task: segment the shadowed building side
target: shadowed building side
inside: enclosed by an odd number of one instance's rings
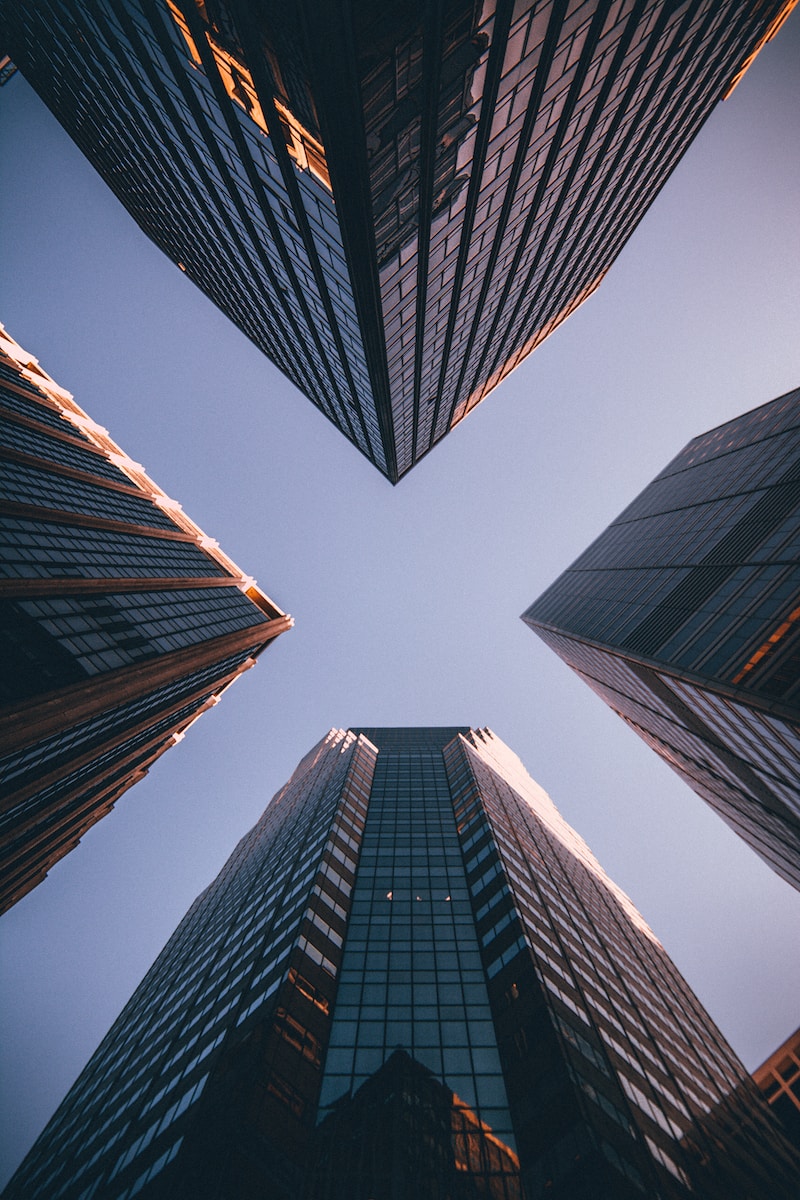
[[[471,1109],[406,1052],[398,1048],[352,1097],[343,1098],[319,1126],[313,1145],[311,1161],[303,1194],[304,1200],[392,1200],[407,1193],[412,1179],[418,1200],[437,1200],[444,1196],[459,1200],[522,1200],[518,1157],[475,1116]]]
[[[333,729],[305,758],[188,913],[3,1194],[10,1200],[299,1200],[641,1200],[794,1199],[800,1165],[750,1078],[641,917],[508,748],[487,729]]]
[[[0,641],[4,666],[0,692],[0,861],[3,879],[0,908],[6,909],[45,877],[47,873],[148,769],[259,655],[292,622],[146,475],[0,326]]]
[[[800,388],[694,439],[548,590],[523,614],[523,620],[788,882],[800,889]]]
[[[462,0],[334,3],[324,0],[270,6],[257,0],[51,0],[0,0],[8,47],[16,64],[142,228],[382,473],[395,483],[593,292],[705,120],[787,16],[795,0],[702,0],[687,6],[659,0],[532,3]]]
[[[753,1074],[754,1081],[773,1111],[779,1118],[786,1133],[796,1148],[800,1151],[800,1029],[797,1029]]]

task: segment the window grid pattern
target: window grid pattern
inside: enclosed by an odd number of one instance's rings
[[[476,889],[478,846],[491,846],[486,862],[495,857],[509,902],[499,904],[496,890],[492,914],[478,919],[489,975],[499,960],[509,981],[519,965],[500,953],[520,929],[506,933],[496,915],[509,907],[524,930],[516,954],[532,954],[550,1011],[574,1050],[570,1068],[578,1087],[608,1115],[613,1106],[617,1137],[625,1130],[638,1147],[627,1147],[628,1159],[640,1159],[643,1139],[653,1158],[688,1192],[714,1183],[738,1191],[748,1179],[758,1179],[766,1194],[779,1178],[792,1178],[786,1147],[773,1148],[765,1149],[766,1127],[763,1110],[752,1103],[752,1082],[627,896],[609,879],[583,841],[562,818],[548,796],[528,776],[518,759],[489,731],[472,731],[448,752],[451,779],[460,771],[473,779],[471,789],[462,790],[461,835],[474,904],[486,898],[486,888]],[[721,1155],[714,1122],[724,1113],[736,1135]],[[465,818],[471,807],[473,849],[469,849]],[[696,1162],[714,1163],[705,1182]],[[480,824],[488,826],[490,837],[481,836]],[[626,1152],[624,1133],[617,1150]]]
[[[39,790],[31,797],[14,806],[0,817],[0,833],[5,834],[40,814],[49,822],[58,822],[68,813],[60,804],[61,798],[81,789],[72,807],[84,806],[90,794],[92,777],[99,776],[99,791],[107,790],[111,782],[109,772],[117,761],[126,759],[159,738],[163,746],[177,737],[179,731],[195,717],[215,694],[213,686],[209,686],[208,690],[193,697],[190,702],[167,716],[147,724],[145,728],[127,737],[118,745],[100,752],[87,763],[65,774],[52,784]],[[225,663],[229,670],[239,665],[234,657]],[[124,773],[135,768],[136,763],[122,768]],[[155,755],[156,750],[147,749],[147,755]]]
[[[753,1073],[757,1085],[772,1109],[779,1117],[784,1127],[796,1146],[800,1145],[800,1030],[797,1030],[764,1064]]]
[[[441,747],[424,746],[408,731],[407,745],[386,743],[381,732],[365,731],[379,747],[347,936],[320,1104],[320,1116],[343,1094],[352,1094],[400,1047],[430,1070],[508,1146],[514,1142],[477,940],[475,934]]]
[[[725,425],[727,437],[713,457],[705,445],[701,456],[693,441],[528,611],[525,617],[564,628],[576,635],[732,684],[764,637],[791,615],[800,595],[800,388],[763,407],[771,412],[760,422],[743,422],[755,441]],[[777,669],[772,654],[736,681],[746,689],[789,701],[800,686],[797,676],[777,690],[769,685]],[[781,650],[794,644],[791,628],[782,639]]]
[[[29,392],[32,398],[38,398],[44,395],[38,387],[25,377],[20,377],[19,371],[16,365],[10,365],[3,356],[0,360],[0,387],[3,381],[12,383],[23,388],[27,392]]]
[[[189,588],[177,590],[66,596],[21,600],[17,602],[20,609],[36,620],[42,630],[70,653],[86,675],[91,676],[175,651],[267,622],[268,618],[236,587],[226,588]]]
[[[110,1],[78,14],[71,5],[53,6],[51,12],[20,13],[18,57],[26,59],[26,74],[32,79],[45,69],[44,85],[63,122],[143,228],[229,316],[382,470],[386,464],[336,211],[328,190],[311,171],[295,169],[290,189],[271,139],[237,98],[220,90],[232,54],[225,34],[231,25],[229,13],[222,28],[209,29],[190,44],[166,3],[156,12],[147,6]],[[250,77],[249,68],[233,45],[240,80]],[[110,122],[119,130],[112,146],[100,131]],[[124,79],[125,113],[120,121],[118,79]],[[88,62],[77,63],[75,45],[85,49]],[[192,49],[199,46],[207,60],[199,64]],[[71,54],[62,54],[65,35],[73,45]],[[302,234],[301,221],[311,229],[310,245]]]
[[[221,679],[248,659],[260,646],[256,643],[235,655],[227,656],[208,667],[194,671],[153,690],[140,699],[108,709],[97,717],[66,727],[54,735],[0,758],[0,795],[7,796],[47,772],[63,767],[73,758],[103,744],[110,738],[200,688],[207,682]]]
[[[691,441],[626,510],[527,611],[522,618],[787,880],[800,888],[800,813],[797,802],[800,762],[800,388]]]
[[[244,1144],[261,1195],[322,1199],[350,1178],[330,1169],[332,1119],[345,1118],[344,1158],[360,1157],[354,1130],[368,1131],[370,1153],[377,1151],[372,1096],[403,1114],[400,1144],[436,1158],[434,1174],[455,1165],[459,1179],[504,1200],[521,1200],[520,1179],[545,1190],[585,1160],[593,1186],[614,1171],[643,1195],[686,1196],[690,1161],[695,1195],[789,1200],[796,1178],[757,1093],[627,897],[606,877],[588,849],[490,730],[449,729],[334,729],[308,753],[212,882],[195,901],[8,1187],[8,1200],[132,1200],[137,1195],[180,1194],[211,1171],[218,1190],[239,1194],[224,1171]],[[570,1080],[584,1117],[549,1153],[546,1174],[540,1170],[541,1151],[518,1161],[504,1077],[508,1078],[507,1018],[498,1009],[497,996],[524,1002],[516,983],[521,953],[531,967],[556,1058],[546,1069]],[[497,948],[509,943],[498,918],[511,898],[524,948],[494,972]],[[381,1090],[401,1045],[417,1060],[400,1085]],[[765,1189],[758,1157],[773,1156],[771,1181]],[[495,884],[477,883],[494,864]],[[313,1159],[320,1144],[329,1168]],[[447,1117],[433,1128],[437,1106]]]
[[[0,789],[7,800],[0,828],[0,855],[4,864],[0,911],[19,901],[144,772],[152,763],[290,621],[200,530],[27,353],[0,327],[0,520],[0,629],[5,667],[0,684],[0,707],[8,737],[0,770]]]
[[[63,433],[67,433],[72,437],[89,443],[89,439],[85,433],[50,406],[39,402],[32,385],[11,366],[5,364],[0,358],[0,408],[34,419],[39,424]],[[2,379],[6,379],[20,387],[24,387],[32,392],[30,399],[2,385]]]
[[[443,395],[433,414],[432,439],[442,436],[597,284],[699,124],[719,97],[720,82],[737,61],[736,37],[748,37],[732,9],[723,14],[716,5],[693,6],[692,11],[574,3],[563,8],[535,6],[513,14],[491,109],[485,115],[476,102],[475,115],[491,126],[483,158],[475,154],[472,171],[481,171],[474,220],[464,223],[457,259],[452,256],[453,231],[445,245],[460,284],[456,308],[445,321],[441,312],[428,314],[451,338],[438,380]],[[503,27],[500,13],[486,21],[493,39]],[[472,135],[479,141],[480,123]]]
[[[0,499],[15,503],[114,520],[142,526],[174,530],[176,526],[165,512],[149,499],[78,480],[46,470],[13,462],[4,462],[0,485]]]
[[[46,433],[6,419],[0,419],[0,446],[31,455],[38,458],[78,470],[128,486],[132,483],[129,477],[100,453],[94,452],[62,439],[50,436]],[[74,427],[65,423],[64,432],[72,434]]]
[[[225,569],[193,543],[117,531],[101,530],[58,523],[0,516],[0,576],[7,578],[165,578],[226,576]]]
[[[431,23],[399,5],[389,16],[361,8],[344,29],[323,10],[302,22],[292,8],[271,7],[255,31],[238,24],[236,5],[105,0],[82,13],[66,2],[43,5],[5,2],[11,53],[68,130],[146,232],[378,468],[395,481],[438,441],[594,289],[740,66],[783,7],[780,0],[753,7],[740,0],[708,0],[686,7],[660,1],[638,5],[579,0],[478,6],[463,0],[447,0]],[[339,109],[327,112],[327,92],[352,104],[343,131]]]
[[[240,842],[214,882],[195,901],[48,1126],[8,1193],[43,1198],[78,1197],[88,1185],[117,1200],[132,1200],[176,1138],[188,1132],[199,1111],[201,1096],[213,1106],[213,1069],[239,1037],[237,1029],[275,1018],[292,1037],[295,1031],[280,1014],[278,1001],[293,991],[301,998],[310,986],[297,964],[310,976],[314,970],[313,945],[327,945],[319,917],[330,909],[335,895],[347,906],[358,856],[357,835],[351,848],[345,840],[362,827],[375,751],[348,731],[334,730],[308,754],[250,832]],[[317,923],[309,929],[308,910],[317,913]],[[333,976],[328,977],[328,1005],[332,999]]]

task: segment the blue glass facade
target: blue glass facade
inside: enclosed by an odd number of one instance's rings
[[[315,1110],[324,1045],[335,998],[336,983],[375,757],[374,749],[347,731],[332,731],[303,760],[209,888],[199,896],[48,1127],[18,1179],[23,1194],[43,1196],[133,1196],[154,1183],[186,1140],[194,1155],[215,1151],[228,1126],[192,1129],[203,1100],[213,1127],[220,1109],[234,1103],[240,1123],[224,1156],[245,1154],[261,1125],[272,1126],[278,1142],[261,1173],[278,1188],[284,1175],[296,1193],[300,1174],[291,1154]],[[249,1047],[261,1069],[255,1083],[243,1077],[236,1064],[239,1046]],[[201,1194],[203,1185],[190,1161],[187,1177],[168,1186]]]
[[[505,1142],[513,1147],[513,1136],[484,975],[441,743],[404,731],[404,740],[381,731],[362,731],[373,735],[380,750],[374,776],[354,892],[321,1099],[321,1109],[345,1093],[351,1094],[380,1067],[395,1047],[402,1047],[440,1079]]]
[[[800,888],[800,440],[800,391],[795,390],[693,440],[592,545],[525,613],[523,619],[785,879]]]
[[[800,1028],[779,1046],[753,1074],[754,1080],[774,1112],[779,1118],[786,1133],[796,1148],[800,1151]]]
[[[799,1166],[752,1082],[629,899],[618,889],[509,749],[488,730],[447,727],[419,729],[334,729],[305,757],[211,885],[199,896],[10,1184],[7,1200],[223,1200],[335,1200],[448,1200],[598,1197],[729,1200],[731,1196],[791,1200]]]

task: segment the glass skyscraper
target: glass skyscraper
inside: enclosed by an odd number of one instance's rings
[[[799,388],[692,440],[623,513],[524,614],[523,620],[785,879],[800,889],[800,392]]]
[[[6,44],[15,62],[143,229],[389,479],[397,481],[594,290],[702,123],[789,12],[796,0],[696,0],[691,5],[662,0],[449,0],[419,4],[301,0],[275,5],[239,0],[0,0]]]
[[[333,1200],[601,1198],[786,1198],[794,1196],[799,1164],[753,1083],[631,902],[614,884],[512,752],[487,729],[334,729],[307,754],[210,886],[198,897],[4,1193],[9,1200],[223,1200]]]
[[[0,911],[11,905],[42,879],[47,872],[183,732],[292,621],[148,477],[0,325],[0,656],[4,665],[0,685]]]

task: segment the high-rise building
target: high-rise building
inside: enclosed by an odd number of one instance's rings
[[[257,1200],[403,1200],[650,1198],[792,1198],[799,1164],[755,1086],[642,918],[508,748],[487,729],[333,729],[306,757],[186,916],[7,1188],[7,1200],[154,1200]]]
[[[12,905],[45,875],[148,769],[292,621],[148,477],[0,325],[0,659],[3,665],[0,693],[0,911]]]
[[[700,0],[683,6],[668,0],[445,1],[335,4],[321,0],[272,5],[246,0],[0,0],[6,46],[24,74],[144,230],[390,480],[397,481],[594,290],[701,125],[791,9],[796,0]]]
[[[772,1109],[779,1117],[786,1134],[800,1151],[800,1028],[784,1041],[753,1074],[753,1078]]]
[[[800,388],[692,440],[656,478],[523,615],[523,620],[788,882],[800,889],[800,420]]]

